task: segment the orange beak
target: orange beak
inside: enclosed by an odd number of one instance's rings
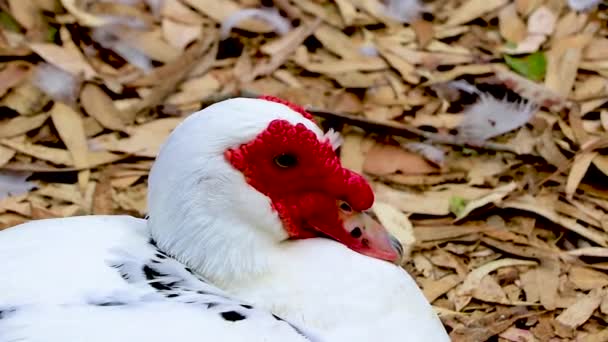
[[[337,203],[341,227],[331,227],[325,226],[324,222],[313,222],[316,220],[307,220],[307,223],[315,230],[345,245],[349,248],[357,252],[367,256],[395,263],[400,263],[403,256],[403,248],[400,242],[388,232],[386,228],[373,218],[367,212],[354,211],[346,202],[338,201]]]

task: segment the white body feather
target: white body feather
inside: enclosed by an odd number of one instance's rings
[[[144,220],[123,216],[92,216],[35,221],[0,232],[0,274],[4,274],[0,286],[0,341],[47,342],[60,342],[184,341],[261,341],[309,341],[285,322],[275,319],[269,313],[241,308],[238,301],[223,298],[219,289],[197,280],[197,289],[203,289],[208,295],[195,294],[171,299],[159,294],[143,280],[128,284],[111,264],[126,261],[145,263],[154,257],[155,251],[148,243],[149,235]],[[209,309],[196,302],[197,298],[223,303],[224,308],[236,305],[248,318],[237,321],[227,321],[220,316],[221,307]],[[137,269],[132,269],[132,277],[137,276]],[[118,302],[122,305],[103,305]]]

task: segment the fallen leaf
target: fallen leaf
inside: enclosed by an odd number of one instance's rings
[[[571,199],[579,185],[586,173],[593,160],[597,154],[596,152],[587,152],[576,155],[568,176],[565,188],[565,192],[568,198]]]
[[[506,64],[510,66],[513,70],[530,79],[534,81],[540,81],[544,78],[546,71],[546,60],[544,54],[541,52],[536,52],[524,57],[514,57],[507,55],[504,56]]]
[[[88,146],[81,115],[70,107],[60,102],[56,102],[49,112],[54,125],[58,132],[61,139],[66,146],[71,155],[74,166],[78,168],[85,168],[89,165],[88,154]],[[82,190],[87,186],[90,174],[90,170],[84,170],[79,172],[78,177],[79,184]]]
[[[468,0],[465,2],[453,12],[452,12],[445,25],[454,26],[466,23],[483,15],[484,14],[499,8],[503,6],[509,2],[506,0]]]
[[[569,280],[579,289],[586,290],[599,289],[603,287],[608,286],[608,276],[606,273],[597,271],[586,267],[578,266],[572,266],[568,272]]]
[[[80,100],[83,108],[87,113],[89,115],[99,122],[105,128],[117,131],[125,131],[125,125],[123,120],[126,120],[125,115],[119,110],[115,106],[112,100],[101,88],[96,85],[91,83],[86,83],[82,89],[80,96]]]
[[[8,138],[18,136],[40,127],[45,123],[49,116],[49,115],[45,113],[32,116],[19,116],[12,119],[6,120],[0,123],[0,138]]]
[[[141,125],[129,127],[128,131],[130,136],[122,139],[118,139],[115,134],[110,134],[99,136],[93,140],[105,149],[111,151],[122,152],[144,157],[149,157],[154,158],[158,153],[160,147],[166,138],[177,125],[182,122],[184,118],[166,118],[152,121]]]
[[[367,152],[363,167],[363,171],[375,175],[385,175],[394,173],[409,174],[425,174],[437,172],[437,168],[430,164],[422,157],[416,153],[409,152],[398,146],[376,144]]]
[[[559,315],[557,316],[556,321],[570,328],[576,328],[586,322],[590,318],[593,313],[599,306],[602,300],[602,293],[597,290],[592,290],[589,294],[582,298],[577,300],[576,303],[570,306]]]
[[[405,259],[409,258],[411,251],[414,247],[416,240],[413,227],[407,216],[391,205],[377,201],[376,200],[372,208],[373,211],[382,225],[400,242],[403,248],[403,256]]]

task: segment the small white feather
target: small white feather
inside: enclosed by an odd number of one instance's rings
[[[234,27],[244,20],[251,18],[262,20],[266,22],[272,26],[276,32],[282,35],[290,31],[292,27],[288,19],[282,17],[277,9],[257,9],[251,8],[237,11],[222,22],[220,33],[221,38],[223,39],[227,38]]]
[[[21,172],[2,170],[4,171],[0,171],[0,200],[10,196],[15,196],[20,195],[26,193],[36,187],[36,184],[25,180],[33,173],[25,172]]]
[[[586,11],[591,9],[596,6],[602,2],[602,0],[568,0],[568,4],[571,9],[578,11]]]
[[[470,94],[476,94],[481,96],[482,94],[475,86],[463,80],[459,80],[455,81],[447,82],[447,86],[451,88],[463,91]]]
[[[399,22],[404,23],[409,23],[414,20],[420,17],[422,12],[424,8],[419,0],[387,0],[386,4],[383,8],[384,14],[391,18],[392,18]]]
[[[323,140],[328,142],[331,144],[334,151],[338,149],[342,144],[344,140],[340,133],[330,128],[324,135]]]
[[[81,80],[72,74],[60,68],[48,63],[40,63],[37,67],[33,75],[33,84],[54,100],[67,103],[74,103],[77,97],[80,88]]]
[[[427,143],[415,142],[417,143],[411,142],[413,143],[408,143],[401,145],[405,148],[413,152],[418,153],[426,159],[431,162],[437,165],[443,165],[445,158],[445,151],[431,144]]]
[[[379,56],[379,52],[375,45],[373,43],[369,42],[359,47],[359,52],[363,55],[367,57],[377,57]]]
[[[153,68],[152,62],[150,58],[139,50],[131,46],[127,40],[121,37],[120,30],[114,25],[107,25],[95,29],[92,34],[92,38],[105,48],[113,51],[124,59],[129,63],[135,66],[145,72],[150,72]],[[123,18],[116,17],[117,22],[122,22]]]
[[[120,42],[113,46],[112,50],[123,58],[128,62],[133,65],[145,72],[150,72],[153,68],[152,62],[150,58],[139,50],[130,46],[128,43]]]
[[[472,105],[465,110],[463,119],[458,128],[458,135],[467,141],[472,142],[482,142],[516,129],[527,123],[536,112],[538,107],[534,104],[526,101],[514,102],[510,102],[505,99],[499,100],[490,95],[482,94],[478,102]]]

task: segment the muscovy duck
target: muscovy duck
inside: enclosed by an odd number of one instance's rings
[[[336,155],[334,134],[324,134],[303,108],[273,97],[255,99],[235,98],[216,103],[186,118],[171,134],[162,147],[149,175],[148,220],[125,216],[86,216],[32,221],[0,232],[0,275],[0,341],[234,341],[450,341],[442,325],[411,276],[395,264],[400,258],[401,246],[367,211],[374,202],[373,192],[363,177],[342,167]]]

